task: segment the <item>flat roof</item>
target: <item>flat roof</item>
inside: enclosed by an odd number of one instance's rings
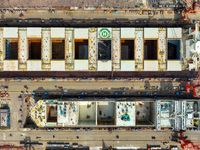
[[[0,109],[0,125],[1,127],[5,127],[9,126],[9,122],[7,121],[9,121],[8,114],[9,109]]]
[[[135,102],[116,102],[116,125],[119,126],[135,126],[135,120],[136,122],[135,113]]]
[[[51,126],[66,126],[71,125],[69,126],[77,125],[78,123],[78,102],[73,102],[59,101],[59,102],[56,100],[39,100],[33,108],[32,107],[31,113],[31,117],[36,124],[40,127]],[[52,106],[57,107],[57,122],[47,122],[47,106]]]

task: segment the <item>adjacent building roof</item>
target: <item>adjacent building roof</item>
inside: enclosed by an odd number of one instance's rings
[[[9,113],[9,109],[0,109],[0,127],[9,127],[10,125]]]

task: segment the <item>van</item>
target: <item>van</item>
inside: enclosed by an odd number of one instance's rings
[[[64,148],[67,148],[71,145],[69,143],[65,143],[64,146]]]
[[[72,147],[74,148],[78,148],[78,143],[72,143]]]

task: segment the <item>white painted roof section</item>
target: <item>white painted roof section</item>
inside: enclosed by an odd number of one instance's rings
[[[88,70],[88,60],[74,60],[74,70]]]
[[[181,67],[181,60],[179,61],[173,61],[169,60],[171,61],[167,61],[167,71],[181,71],[182,70]]]
[[[18,38],[18,28],[16,27],[11,27],[13,28],[8,27],[4,27],[3,32],[3,38]]]
[[[41,60],[37,61],[39,60],[35,61],[32,61],[28,60],[27,63],[27,71],[41,71],[42,69],[41,68],[42,64]]]
[[[144,38],[158,38],[158,28],[144,28]]]
[[[71,126],[78,125],[78,113],[79,111],[78,102],[63,102],[61,100],[57,106],[57,110],[58,126]],[[72,109],[70,104],[74,105],[73,106],[73,109]]]
[[[27,34],[27,30],[25,28],[21,28],[20,30],[19,28],[19,42],[18,47],[19,45],[18,50],[18,59],[20,64],[24,64],[27,63],[28,55],[28,49]]]
[[[156,59],[155,61],[153,60],[154,61],[149,60],[151,61],[145,60],[144,63],[144,71],[158,71],[158,62]]]
[[[186,117],[186,127],[194,127],[194,119],[187,119]],[[188,114],[188,117],[192,115],[193,114]]]
[[[60,61],[53,61],[55,60],[51,61],[51,71],[65,71],[65,61],[64,60]]]
[[[143,51],[144,47],[143,34],[143,29],[142,31],[139,27],[137,30],[136,28],[135,34],[136,32],[135,45],[135,60],[138,60],[136,61],[142,63],[143,61],[144,49]]]
[[[42,35],[43,33],[42,38],[42,52],[41,50],[42,53],[41,58],[43,61],[43,63],[50,63],[51,55],[50,51],[52,51],[50,49],[51,45],[51,41],[50,36],[51,34],[49,30],[45,31],[41,31],[43,32]]]
[[[112,71],[112,61],[98,61],[98,66],[97,71]]]
[[[189,64],[189,71],[192,71],[190,70],[195,69],[195,64]]]
[[[28,26],[27,31],[27,37],[30,38],[41,38],[41,28],[40,27],[30,28]]]
[[[172,127],[172,125],[170,121],[170,119],[166,118],[161,118],[161,121],[160,126],[163,127]]]
[[[167,38],[182,38],[182,29],[180,28],[167,28]]]
[[[116,126],[135,126],[135,120],[136,122],[135,115],[135,102],[116,102]],[[127,111],[128,116],[129,114],[130,120],[122,120],[122,115],[126,113]]]
[[[18,71],[18,60],[4,60],[4,71]]]
[[[135,61],[121,61],[121,71],[135,71]]]
[[[121,28],[121,38],[135,38],[135,28]]]
[[[65,38],[65,28],[51,28],[51,38]]]
[[[87,38],[88,40],[88,28],[82,28],[76,29],[75,27],[74,32],[74,38],[85,38],[83,39]]]
[[[200,41],[197,41],[195,45],[195,48],[197,53],[200,54]]]

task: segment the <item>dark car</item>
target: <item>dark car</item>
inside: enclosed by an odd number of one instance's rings
[[[167,21],[166,19],[165,23],[169,23],[168,19]]]

